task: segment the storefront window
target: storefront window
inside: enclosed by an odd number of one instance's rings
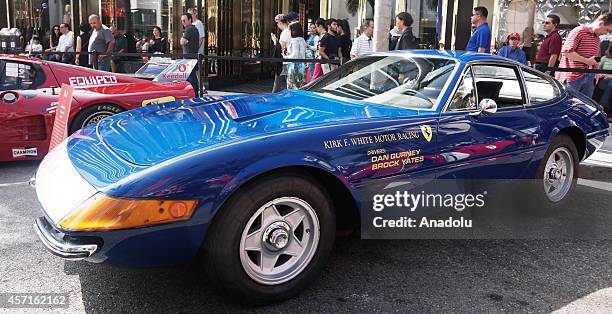
[[[526,48],[532,48],[531,54],[535,53],[538,44],[546,34],[543,30],[542,24],[548,14],[555,14],[559,16],[561,21],[559,29],[562,36],[581,23],[590,23],[601,14],[608,11],[610,7],[610,0],[498,0],[498,23],[495,31],[496,35],[496,45],[498,48],[506,42],[508,34],[515,32],[521,33],[521,40]]]
[[[206,26],[207,33],[208,49],[208,54],[213,55],[217,55],[218,41],[217,33],[218,27],[218,4],[217,0],[208,0],[208,18]],[[208,63],[209,65],[209,74],[216,74],[217,72],[218,62],[212,61]]]
[[[414,20],[412,27],[414,35],[420,39],[420,48],[425,49],[429,49],[436,48],[438,40],[437,27],[437,22],[439,19],[439,11],[438,13],[439,0],[405,0],[405,7],[401,7],[399,8],[411,14]],[[400,11],[394,13],[399,13]]]
[[[242,27],[241,46],[241,55],[244,57],[256,57],[261,55],[261,0],[244,0],[242,3],[242,7],[241,14],[242,12],[241,23]]]
[[[163,36],[167,38],[170,27],[170,13],[168,0],[101,0],[101,11],[102,23],[106,25],[115,24],[120,31],[127,32],[133,32],[136,38],[140,38],[144,35],[151,37],[154,25],[162,28]]]

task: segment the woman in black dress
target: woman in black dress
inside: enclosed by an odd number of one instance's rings
[[[89,40],[91,36],[91,32],[92,28],[87,21],[80,24],[79,30],[80,28],[80,33],[77,37],[76,49],[76,53],[78,56],[75,61],[76,65],[79,65],[85,67],[89,67],[89,57],[87,53],[88,52]]]
[[[338,30],[341,52],[342,50],[343,61],[341,62],[345,62],[350,60],[350,51],[352,47],[352,43],[350,29],[349,24],[347,20],[338,20],[337,22],[339,27]]]
[[[153,30],[153,36],[150,42],[148,50],[149,53],[166,53],[167,49],[167,44],[166,39],[162,37],[162,32],[160,27],[156,26],[155,26]]]
[[[54,25],[51,29],[49,37],[49,47],[44,51],[49,52],[55,52],[55,50],[59,43],[59,39],[61,35],[60,30],[60,26],[58,25]],[[52,54],[46,55],[46,59],[50,61],[60,61],[61,59],[58,55]]]

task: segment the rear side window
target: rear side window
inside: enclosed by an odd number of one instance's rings
[[[472,68],[476,84],[476,88],[478,97],[478,103],[486,98],[494,100],[497,104],[499,108],[505,108],[519,106],[523,106],[525,100],[523,97],[522,87],[519,80],[518,69],[512,66],[492,65],[475,65]]]
[[[524,77],[527,90],[529,97],[530,103],[533,105],[544,103],[552,100],[560,96],[561,92],[558,87],[551,78],[546,77],[544,74],[531,70],[523,69]]]
[[[0,75],[0,90],[20,90],[35,89],[43,83],[44,79],[44,75],[39,67],[24,63],[9,61],[4,61],[2,65],[3,70]]]

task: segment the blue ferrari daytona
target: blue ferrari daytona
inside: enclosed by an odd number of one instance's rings
[[[136,266],[164,265],[198,261],[214,283],[239,300],[251,303],[268,303],[292,297],[315,279],[331,252],[337,228],[359,223],[360,211],[369,210],[362,193],[406,178],[537,179],[532,191],[547,206],[556,206],[567,199],[577,180],[578,163],[600,148],[608,134],[608,123],[601,107],[589,98],[532,69],[497,56],[462,52],[430,51],[401,51],[375,54],[350,61],[302,89],[262,95],[232,95],[171,102],[128,111],[104,119],[73,134],[47,156],[38,169],[34,183],[43,214],[35,221],[35,229],[45,247],[56,255],[68,259]]]

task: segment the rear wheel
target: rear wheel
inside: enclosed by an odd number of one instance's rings
[[[335,218],[330,199],[326,192],[314,179],[301,174],[275,176],[258,180],[241,189],[224,205],[211,225],[202,252],[202,257],[206,270],[213,281],[238,301],[253,304],[265,304],[284,300],[297,294],[316,278],[330,253],[333,245],[335,232]]]
[[[97,104],[88,107],[82,110],[75,118],[70,126],[69,135],[88,125],[96,123],[105,118],[120,112],[125,111],[122,107],[114,104]]]
[[[564,134],[559,134],[551,143],[537,171],[535,181],[532,185],[535,196],[540,206],[537,210],[541,213],[549,214],[562,207],[570,198],[571,193],[575,187],[578,178],[579,160],[578,150],[570,137]]]

